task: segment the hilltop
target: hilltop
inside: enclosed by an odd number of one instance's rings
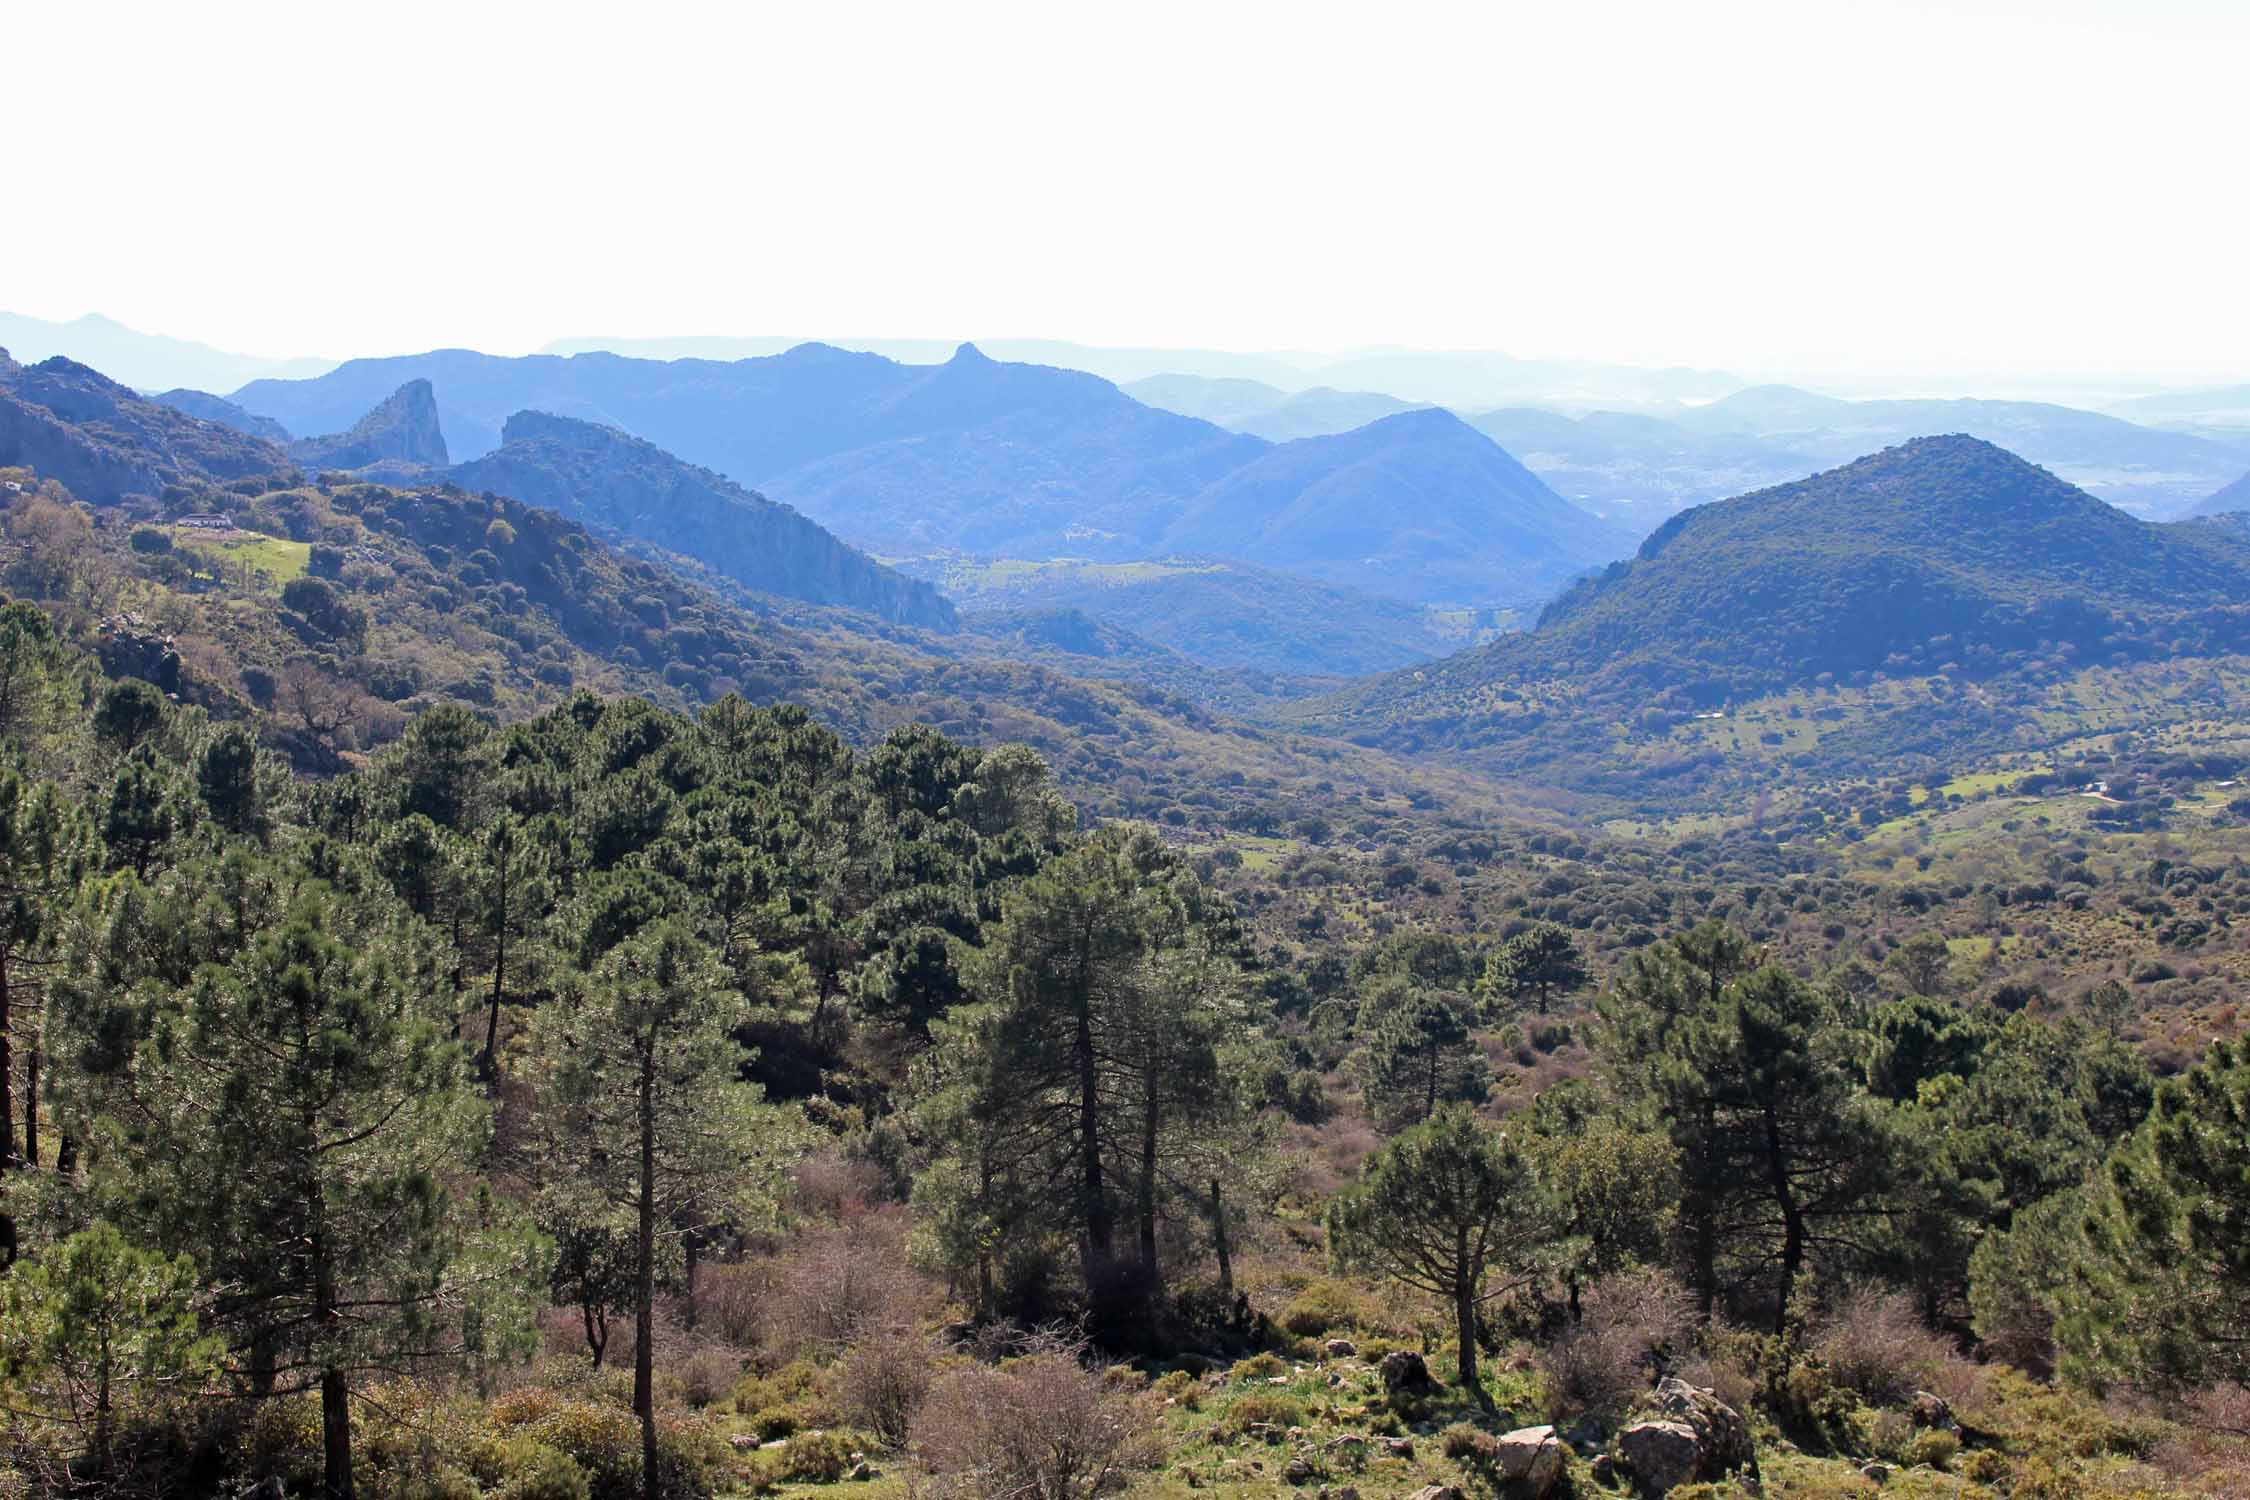
[[[1447,411],[1430,407],[1389,416],[1350,432],[1284,444],[1199,494],[1164,532],[1163,547],[1182,554],[1244,558],[1372,592],[1427,603],[1496,603],[1543,596],[1582,570],[1622,554],[1630,539],[1558,497],[1503,449]]]

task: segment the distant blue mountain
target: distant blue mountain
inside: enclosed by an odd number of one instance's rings
[[[1426,408],[1393,415],[1344,433],[1281,444],[1197,496],[1164,533],[1164,547],[1177,554],[1253,558],[1261,564],[1384,594],[1436,603],[1478,603],[1543,597],[1587,569],[1630,553],[1634,537],[1567,503],[1490,439],[1443,409]]]
[[[409,380],[430,380],[449,449],[461,461],[493,451],[509,416],[530,409],[619,429],[785,503],[878,555],[1134,558],[1196,546],[1230,560],[1303,572],[1416,602],[1516,602],[1559,586],[1578,570],[1629,550],[1600,520],[1573,510],[1487,440],[1442,413],[1409,413],[1415,420],[1283,447],[1137,402],[1107,381],[1081,372],[991,360],[966,344],[942,364],[917,366],[815,344],[735,362],[642,360],[601,353],[511,359],[457,351],[349,363],[313,381],[255,381],[234,394],[235,403],[298,432],[339,431]],[[1225,513],[1239,501],[1271,511],[1254,526]]]

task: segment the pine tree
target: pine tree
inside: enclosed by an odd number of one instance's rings
[[[602,957],[593,974],[575,978],[534,1015],[533,1044],[539,1102],[533,1127],[532,1159],[545,1163],[548,1194],[579,1197],[572,1221],[593,1227],[625,1215],[630,1224],[636,1329],[634,1408],[641,1423],[645,1493],[659,1493],[653,1365],[655,1299],[666,1251],[659,1241],[753,1221],[769,1213],[779,1173],[801,1148],[801,1131],[791,1112],[764,1106],[759,1088],[739,1078],[745,1058],[732,1034],[751,1009],[707,947],[676,921],[651,923]]]
[[[1332,1200],[1327,1219],[1332,1254],[1341,1268],[1370,1270],[1445,1300],[1455,1315],[1461,1385],[1485,1400],[1477,1371],[1478,1308],[1495,1297],[1535,1279],[1552,1228],[1529,1163],[1502,1135],[1463,1106],[1452,1106],[1388,1143],[1366,1165],[1360,1178]]]
[[[154,1241],[208,1255],[207,1271],[225,1288],[214,1314],[255,1389],[319,1388],[322,1406],[325,1496],[345,1500],[353,1495],[349,1406],[354,1375],[421,1361],[459,1359],[506,1335],[529,1250],[502,1225],[474,1226],[445,1184],[478,1161],[490,1129],[486,1109],[469,1085],[449,1020],[417,987],[400,983],[384,945],[334,931],[330,899],[316,886],[301,894],[285,921],[254,938],[224,970],[206,966],[183,996],[157,991],[137,1025],[146,1036],[142,1060],[116,1097],[123,1150],[99,1164],[102,1193],[142,1220]]]

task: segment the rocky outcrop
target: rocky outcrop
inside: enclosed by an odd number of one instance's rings
[[[345,433],[303,439],[291,445],[291,454],[309,468],[355,470],[378,467],[393,475],[420,469],[444,468],[449,462],[432,385],[426,378],[406,382]]]
[[[446,477],[467,490],[497,492],[693,559],[753,591],[819,604],[855,608],[899,624],[950,631],[958,624],[953,608],[934,587],[875,562],[804,516],[614,428],[528,410],[508,419],[499,450],[451,469]]]
[[[289,458],[278,446],[146,399],[90,368],[59,356],[29,367],[18,364],[0,350],[0,466],[24,466],[67,487],[80,500],[98,504],[114,503],[127,494],[159,494],[168,484],[197,481],[213,483],[290,470]]]
[[[1754,1479],[1758,1472],[1753,1442],[1745,1419],[1708,1390],[1692,1387],[1677,1379],[1667,1379],[1656,1387],[1648,1416],[1625,1427],[1617,1438],[1618,1454],[1644,1496],[1661,1496],[1682,1485],[1698,1481],[1714,1482],[1738,1475]]]

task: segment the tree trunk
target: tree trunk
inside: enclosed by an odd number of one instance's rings
[[[37,1169],[39,1162],[39,1089],[43,1058],[40,1039],[35,1036],[27,1048],[23,1108],[24,1124],[21,1150],[25,1169]]]
[[[641,1426],[643,1469],[643,1494],[646,1500],[655,1500],[659,1492],[658,1454],[653,1395],[653,1314],[656,1217],[655,1204],[655,1125],[654,1104],[655,1038],[651,1034],[642,1043],[638,1101],[640,1138],[637,1244],[636,1333],[634,1389],[634,1409]]]
[[[1079,987],[1074,1048],[1079,1096],[1081,1206],[1084,1228],[1082,1271],[1089,1294],[1099,1285],[1114,1255],[1114,1228],[1103,1175],[1099,1104],[1099,1073],[1092,1032],[1090,981],[1083,981]]]
[[[496,1044],[504,991],[507,950],[507,918],[506,897],[504,893],[500,898],[500,913],[497,924],[495,964],[489,1003],[487,1031],[482,1055],[479,1060],[479,1071],[486,1084],[496,1083],[498,1078]]]
[[[1211,1181],[1211,1211],[1215,1253],[1218,1265],[1221,1292],[1231,1294],[1234,1288],[1230,1251],[1220,1181],[1215,1175]]]
[[[348,1383],[345,1372],[336,1362],[337,1352],[332,1341],[337,1337],[340,1314],[325,1233],[322,1191],[316,1181],[307,1192],[311,1220],[308,1237],[314,1284],[314,1324],[321,1342],[320,1388],[324,1455],[323,1495],[326,1500],[354,1500]]]
[[[1789,1307],[1805,1254],[1806,1227],[1802,1210],[1795,1197],[1787,1169],[1787,1158],[1781,1138],[1777,1111],[1769,1099],[1763,1111],[1771,1186],[1784,1224],[1784,1242],[1775,1316],[1774,1333],[1786,1333]]]
[[[0,954],[0,1189],[5,1189],[6,1175],[18,1165],[14,1121],[11,993],[4,952]],[[0,1211],[0,1269],[11,1265],[16,1257],[18,1240],[16,1223],[11,1215]]]
[[[685,1296],[682,1311],[684,1327],[691,1332],[697,1327],[697,1299],[702,1243],[701,1231],[691,1229],[683,1234],[683,1249]]]
[[[583,1302],[581,1306],[584,1329],[591,1355],[591,1366],[597,1370],[602,1367],[608,1336],[607,1318],[593,1302]]]
[[[1156,1208],[1160,1123],[1159,1084],[1154,1067],[1144,1071],[1144,1115],[1137,1190],[1138,1245],[1142,1273],[1153,1287],[1157,1274]]]
[[[1457,1231],[1456,1258],[1455,1307],[1459,1348],[1458,1366],[1460,1385],[1481,1400],[1485,1398],[1478,1377],[1476,1334],[1476,1279],[1471,1268],[1467,1229]]]

